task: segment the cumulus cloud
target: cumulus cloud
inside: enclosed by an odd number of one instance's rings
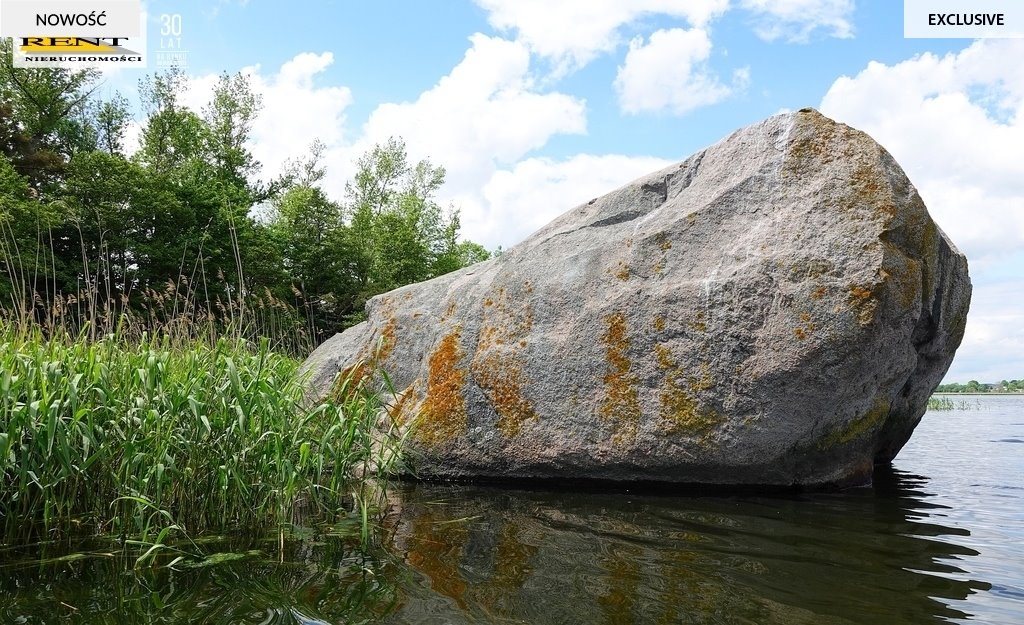
[[[1024,56],[1024,40],[983,40],[957,53],[940,56],[924,54],[894,65],[871,62],[858,76],[837,78],[823,99],[820,110],[825,114],[868,132],[891,152],[908,173],[936,221],[968,256],[975,292],[964,341],[948,380],[970,376],[983,381],[993,381],[997,377],[1019,377],[1021,362],[1016,356],[1024,342],[1024,311],[1019,306],[1022,283],[1006,280],[1006,275],[1024,274],[1024,161],[1019,157],[1024,140],[1024,67],[1018,60]]]
[[[699,107],[716,103],[729,95],[733,88],[721,83],[706,64],[712,48],[711,40],[706,30],[673,28],[654,32],[646,44],[640,36],[631,42],[623,65],[619,67],[614,85],[619,97],[620,106],[624,112],[633,113],[667,110],[677,114],[683,114]],[[740,70],[736,77],[736,85],[742,87],[749,78],[749,70]]]
[[[346,119],[345,111],[352,102],[351,90],[342,86],[318,86],[315,82],[316,77],[327,69],[334,61],[333,54],[326,52],[321,54],[303,53],[286,62],[275,75],[264,76],[257,67],[250,70],[252,85],[255,91],[261,95],[263,108],[253,125],[251,146],[254,155],[263,165],[266,171],[273,174],[280,171],[285,161],[303,154],[314,140],[319,140],[327,146],[328,155],[344,152],[346,141],[344,129]]]
[[[542,147],[555,134],[582,134],[586,132],[586,108],[584,100],[558,92],[543,92],[537,89],[530,74],[530,54],[522,43],[476,34],[470,38],[471,46],[460,63],[434,86],[412,102],[381,104],[370,116],[363,130],[362,143],[367,146],[384,141],[391,135],[404,137],[413,158],[427,158],[448,168],[449,188],[457,192],[470,188],[480,188],[499,165],[513,163],[532,150]]]
[[[371,115],[355,148],[358,153],[392,135],[404,137],[412,159],[427,158],[446,167],[449,179],[441,191],[441,199],[460,208],[463,235],[490,248],[512,246],[565,210],[667,164],[661,158],[582,154],[559,160],[529,156],[531,152],[546,145],[554,135],[586,133],[586,102],[567,94],[540,90],[530,73],[530,52],[524,43],[476,34],[462,61],[433,87],[412,102],[380,105]]]
[[[852,15],[854,8],[854,0],[741,0],[741,7],[753,13],[756,17],[755,32],[763,39],[769,41],[781,39],[793,42],[805,42],[819,29],[834,37],[843,38],[853,37]]]
[[[570,159],[569,163],[527,158],[529,153],[546,145],[554,135],[586,133],[586,106],[583,100],[562,93],[540,90],[530,72],[530,52],[523,43],[477,34],[471,37],[471,46],[460,63],[434,86],[411,102],[382,104],[371,114],[352,152],[359,153],[391,136],[404,137],[411,159],[427,158],[446,167],[448,175],[440,199],[460,209],[464,236],[491,248],[512,245],[594,189],[607,190],[628,180],[639,169],[626,157],[608,157],[609,170],[586,172],[579,167],[585,160]],[[552,193],[540,202],[541,194],[528,191],[539,184]],[[653,159],[639,159],[643,168]],[[546,176],[539,171],[545,167],[551,169]]]
[[[1024,71],[1019,59],[1024,57],[1024,40],[986,40],[975,43],[961,52],[940,57],[927,53],[891,66],[873,62],[856,77],[839,77],[822,99],[821,112],[868,132],[897,158],[921,193],[933,216],[972,260],[985,261],[1024,249],[1024,164],[1020,156],[1024,138]]]
[[[562,71],[579,68],[593,60],[598,54],[612,50],[621,43],[620,28],[649,15],[664,15],[684,20],[699,28],[728,9],[728,0],[637,0],[629,2],[618,0],[561,0],[555,3],[544,0],[476,0],[477,4],[487,11],[489,23],[501,31],[516,31],[518,40],[526,44],[530,50],[559,64]]]
[[[1024,292],[1024,280],[1008,280],[984,285],[975,289],[964,340],[946,379],[962,383],[973,379],[982,382],[998,382],[1002,380],[1021,379],[1024,365],[1024,314],[1020,306],[1020,293]]]
[[[465,228],[491,247],[498,245],[508,246],[520,241],[564,212],[588,200],[606,193],[638,177],[669,165],[670,161],[653,157],[637,156],[580,154],[564,160],[534,157],[518,162],[514,167],[495,172],[485,184],[481,194],[464,198],[463,205],[476,209],[468,212],[464,221]]]

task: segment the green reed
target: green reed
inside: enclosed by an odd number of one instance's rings
[[[187,343],[149,336],[129,340],[113,335],[92,339],[88,335],[44,334],[38,327],[0,321],[0,526],[7,541],[83,531],[118,535],[161,544],[168,530],[185,529],[190,533],[260,528],[293,522],[307,515],[347,513],[367,500],[364,486],[369,478],[395,471],[401,442],[394,429],[380,430],[381,402],[388,388],[371,388],[369,381],[351,381],[343,398],[306,406],[297,361],[271,351],[266,339],[254,344],[238,338]]]
[[[955,406],[952,400],[947,397],[937,397],[933,396],[928,399],[927,408],[929,410],[953,410]]]
[[[933,396],[928,399],[927,409],[931,411],[962,410],[968,410],[981,409],[981,403],[975,399],[974,403],[960,399],[954,402],[952,398],[945,396]]]

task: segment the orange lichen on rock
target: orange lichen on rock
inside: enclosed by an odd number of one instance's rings
[[[891,407],[890,400],[883,398],[877,398],[869,410],[823,438],[818,442],[818,447],[822,449],[853,442],[879,427],[889,415]]]
[[[394,316],[390,316],[381,332],[382,341],[376,359],[379,361],[386,361],[397,344],[396,329],[397,331],[397,321]]]
[[[802,312],[799,317],[803,325],[800,325],[794,328],[793,332],[797,339],[804,340],[815,330],[815,324],[811,322],[812,316],[807,312]]]
[[[660,368],[665,369],[671,369],[677,367],[671,356],[671,350],[665,345],[660,343],[655,345],[655,351],[656,359]]]
[[[361,349],[356,362],[341,370],[330,393],[331,397],[338,401],[343,401],[349,398],[353,392],[376,375],[380,368],[381,363],[389,357],[397,342],[397,321],[392,313],[393,305],[390,299],[383,299],[382,308],[387,318],[385,325],[370,343],[374,350],[370,355],[367,348]]]
[[[874,293],[871,289],[858,285],[850,285],[849,302],[852,308],[856,311],[858,322],[861,326],[867,326],[873,321],[875,311],[878,305],[878,300],[874,297]]]
[[[533,406],[523,395],[527,380],[522,368],[521,352],[527,348],[527,337],[533,325],[533,309],[529,303],[520,309],[510,305],[506,290],[502,287],[496,294],[495,299],[487,298],[477,347],[470,368],[473,379],[490,400],[498,416],[496,426],[508,439],[518,435],[524,423],[538,418]],[[533,286],[527,281],[522,289],[528,294],[532,293]]]
[[[726,419],[712,410],[702,409],[695,396],[699,392],[711,389],[713,385],[709,364],[702,363],[696,376],[686,376],[671,354],[671,350],[665,344],[656,344],[654,350],[658,367],[666,372],[659,396],[660,408],[659,430],[668,433],[682,433],[705,436],[716,426]]]
[[[660,332],[665,330],[666,326],[666,321],[664,316],[659,315],[655,317],[653,324],[656,331]]]
[[[424,443],[442,443],[452,440],[465,431],[467,420],[465,401],[462,394],[467,372],[457,366],[462,355],[458,342],[461,331],[457,328],[442,339],[429,359],[429,370],[426,396],[421,411],[421,417],[416,430],[416,437]]]
[[[783,164],[783,176],[797,176],[804,175],[836,159],[841,154],[835,148],[839,138],[846,134],[839,126],[816,112],[810,111],[801,111],[791,134],[792,139]],[[845,131],[851,130],[844,127]]]
[[[600,407],[600,414],[615,425],[616,432],[614,438],[615,442],[628,442],[634,440],[639,430],[640,412],[636,377],[631,371],[632,362],[629,357],[630,340],[627,336],[626,319],[622,312],[616,312],[605,317],[607,328],[600,340],[606,349],[606,360],[608,368],[604,377],[605,397]]]
[[[622,281],[628,281],[631,275],[628,264],[625,261],[619,260],[614,268],[610,268],[605,272],[611,275]]]
[[[689,323],[688,324],[689,329],[693,331],[702,333],[707,331],[707,325],[705,319],[705,315],[703,311],[698,311],[695,316],[695,320]]]
[[[883,224],[887,225],[892,222],[898,212],[893,200],[891,190],[887,185],[880,182],[886,180],[885,175],[879,167],[862,164],[853,171],[850,177],[850,188],[852,192],[851,207],[869,208],[875,217],[879,218]]]
[[[407,414],[409,406],[417,404],[419,394],[416,388],[420,385],[420,380],[416,380],[401,393],[397,396],[396,400],[387,408],[387,414],[391,418],[392,422],[400,426],[405,425],[410,420]]]
[[[871,290],[857,285],[852,285],[850,288],[850,294],[852,298],[863,300],[871,297],[872,293]]]
[[[486,358],[473,366],[474,379],[490,398],[499,417],[496,427],[508,438],[516,436],[526,420],[538,418],[531,403],[523,397],[523,388],[524,382],[521,370],[516,365],[511,365],[496,358]]]
[[[344,403],[373,375],[374,364],[364,356],[360,356],[354,364],[342,369],[335,380],[334,384],[329,393],[329,397],[334,401]]]

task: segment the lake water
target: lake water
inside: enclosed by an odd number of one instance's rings
[[[660,496],[627,492],[563,492],[424,485],[403,486],[392,496],[397,505],[378,538],[381,546],[363,553],[345,528],[306,530],[280,546],[277,540],[210,542],[204,548],[230,551],[236,559],[189,570],[135,569],[107,543],[76,545],[72,557],[66,547],[0,550],[0,623],[428,623],[568,623],[879,624],[976,623],[1019,625],[1024,617],[1024,396],[954,396],[955,410],[929,412],[889,472],[876,477],[874,486],[839,493],[791,496]]]

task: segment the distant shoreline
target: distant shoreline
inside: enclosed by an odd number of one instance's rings
[[[964,392],[934,392],[933,395],[971,396],[992,396],[996,395],[1001,396],[1020,396],[1024,397],[1024,392],[974,392],[970,393]]]

